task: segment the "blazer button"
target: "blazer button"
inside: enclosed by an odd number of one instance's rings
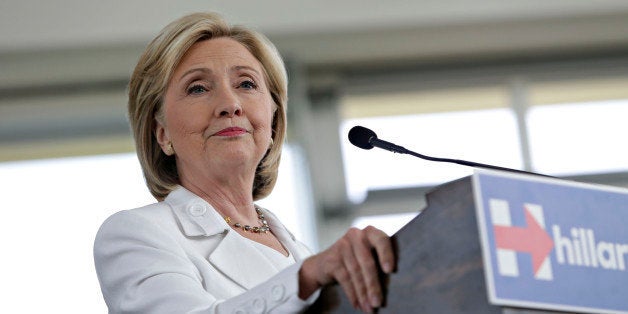
[[[271,292],[272,300],[276,302],[280,301],[283,299],[285,292],[285,288],[281,285],[276,285],[271,288]]]
[[[197,204],[193,204],[188,207],[188,211],[190,215],[196,217],[201,216],[205,213],[207,209],[201,204],[195,203]]]
[[[256,299],[252,302],[252,309],[253,313],[264,313],[265,309],[265,303],[264,299],[258,299],[260,298]]]

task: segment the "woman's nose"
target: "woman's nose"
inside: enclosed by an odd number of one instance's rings
[[[242,114],[242,107],[238,98],[231,90],[226,89],[220,92],[220,97],[217,98],[218,104],[216,108],[216,115],[220,117],[229,117],[238,116]]]

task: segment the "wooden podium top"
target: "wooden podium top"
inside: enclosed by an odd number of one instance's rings
[[[471,177],[466,177],[441,186],[426,195],[427,208],[392,237],[398,262],[396,273],[382,278],[385,283],[386,298],[384,306],[377,313],[550,313],[554,312],[508,308],[489,304],[487,295],[478,228],[476,218]],[[341,288],[335,285],[324,288],[319,299],[305,313],[362,313],[352,307]]]

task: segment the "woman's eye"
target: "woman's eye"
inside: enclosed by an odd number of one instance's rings
[[[257,88],[257,86],[253,81],[248,80],[241,82],[239,85],[239,87],[246,89],[253,89]]]
[[[187,89],[187,93],[190,94],[200,94],[206,92],[207,90],[204,86],[200,85],[193,85]]]

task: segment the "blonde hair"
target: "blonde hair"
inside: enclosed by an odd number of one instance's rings
[[[161,119],[164,94],[171,76],[184,55],[192,45],[200,41],[223,37],[231,38],[244,46],[261,63],[271,96],[277,107],[272,122],[272,136],[273,144],[256,169],[253,187],[253,199],[257,200],[267,196],[272,190],[276,182],[282,147],[286,132],[287,86],[287,77],[284,64],[276,48],[266,37],[259,33],[241,26],[229,26],[219,15],[212,13],[194,13],[175,20],[164,28],[149,44],[141,56],[131,77],[129,88],[128,113],[135,141],[137,153],[147,185],[152,195],[159,200],[163,200],[180,182],[174,156],[165,156],[158,143],[155,135],[156,119]]]

